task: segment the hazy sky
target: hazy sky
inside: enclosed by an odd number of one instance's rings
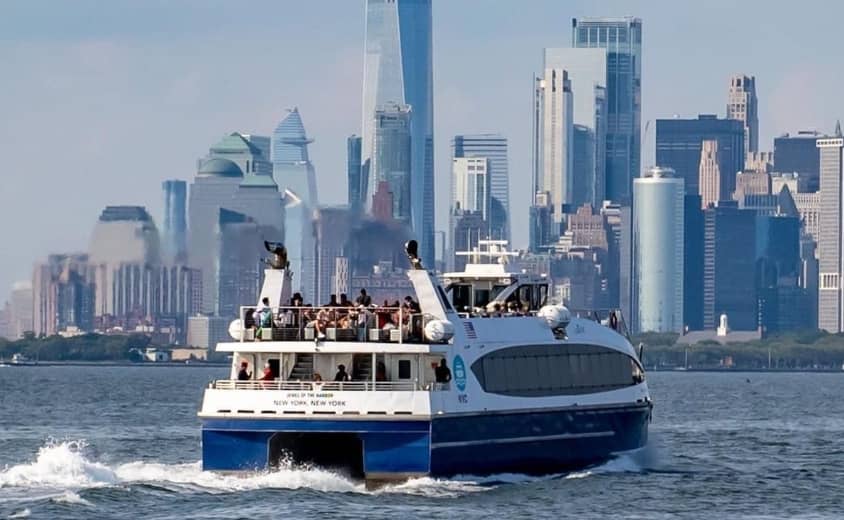
[[[197,159],[224,134],[233,130],[269,135],[287,107],[298,106],[310,136],[316,139],[310,150],[316,167],[321,203],[345,203],[345,137],[360,132],[364,13],[364,0],[183,1],[6,1],[0,2],[0,154],[4,160],[0,198],[0,301],[13,281],[30,278],[32,263],[52,252],[85,250],[98,213],[108,204],[144,204],[159,221],[162,179],[192,179]],[[799,5],[784,2],[717,0],[706,1],[434,0],[435,160],[439,230],[446,222],[450,159],[449,139],[456,133],[501,132],[510,139],[511,204],[515,246],[526,246],[530,182],[529,163],[531,74],[540,68],[543,47],[569,46],[571,17],[636,15],[643,19],[643,122],[676,114],[723,113],[729,75],[738,72],[756,76],[760,103],[761,149],[771,149],[773,135],[809,127],[829,131],[844,112],[840,32],[844,3],[807,1]],[[654,125],[643,140],[643,167],[653,162]]]

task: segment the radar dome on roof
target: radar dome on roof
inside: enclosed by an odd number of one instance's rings
[[[242,177],[243,173],[239,166],[235,163],[227,159],[217,158],[213,158],[204,162],[201,166],[198,172],[199,175],[230,177]]]

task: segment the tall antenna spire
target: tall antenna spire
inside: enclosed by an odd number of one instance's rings
[[[842,137],[842,131],[840,119],[836,121],[835,131],[834,133],[835,137]]]

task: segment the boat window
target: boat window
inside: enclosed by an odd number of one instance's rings
[[[545,305],[547,301],[548,285],[539,285],[539,302],[535,309],[538,309]]]
[[[471,300],[471,286],[467,284],[454,284],[452,290],[452,302],[455,308],[459,311],[466,311],[471,310],[472,303]]]
[[[476,288],[474,294],[474,300],[473,305],[476,307],[483,307],[487,305],[490,301],[490,290],[486,289]]]
[[[402,380],[403,379],[411,379],[411,360],[398,360],[398,379]]]
[[[472,364],[471,369],[485,392],[512,396],[529,397],[560,395],[575,395],[613,390],[639,383],[645,378],[641,369],[629,355],[607,348],[591,345],[533,345],[506,348],[486,355]]]
[[[519,288],[519,297],[518,295],[519,302],[522,307],[526,307],[530,309],[534,309],[532,305],[533,286],[526,285]]]
[[[496,299],[498,295],[508,287],[508,285],[498,285],[498,284],[493,286],[490,296],[490,300],[492,300]]]

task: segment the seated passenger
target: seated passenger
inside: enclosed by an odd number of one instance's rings
[[[330,323],[329,316],[329,312],[324,309],[320,309],[317,313],[314,321],[313,322],[316,334],[316,339],[325,339],[325,329],[329,327]]]
[[[323,379],[320,373],[316,372],[313,375],[313,381],[316,382],[323,382]]]
[[[396,329],[397,327],[391,314],[388,314],[384,316],[384,323],[382,327],[380,328],[383,330],[389,330]]]
[[[449,383],[452,378],[451,372],[447,365],[446,359],[442,358],[439,366],[435,370],[435,377],[437,383]]]
[[[491,317],[502,317],[502,308],[500,303],[495,303],[493,308],[493,312],[491,313]]]
[[[366,289],[361,289],[360,294],[356,300],[356,305],[370,306],[372,302],[371,297],[367,295]]]
[[[350,301],[345,293],[341,293],[340,295],[340,299],[339,306],[344,307],[353,307],[353,303]]]
[[[336,294],[331,294],[329,303],[324,306],[328,307],[338,307],[339,305]]]
[[[246,381],[250,380],[252,376],[251,372],[248,372],[248,361],[242,361],[240,370],[238,374],[238,381]]]
[[[338,370],[333,381],[338,382],[347,382],[351,379],[348,373],[347,373],[343,364],[338,365]]]

